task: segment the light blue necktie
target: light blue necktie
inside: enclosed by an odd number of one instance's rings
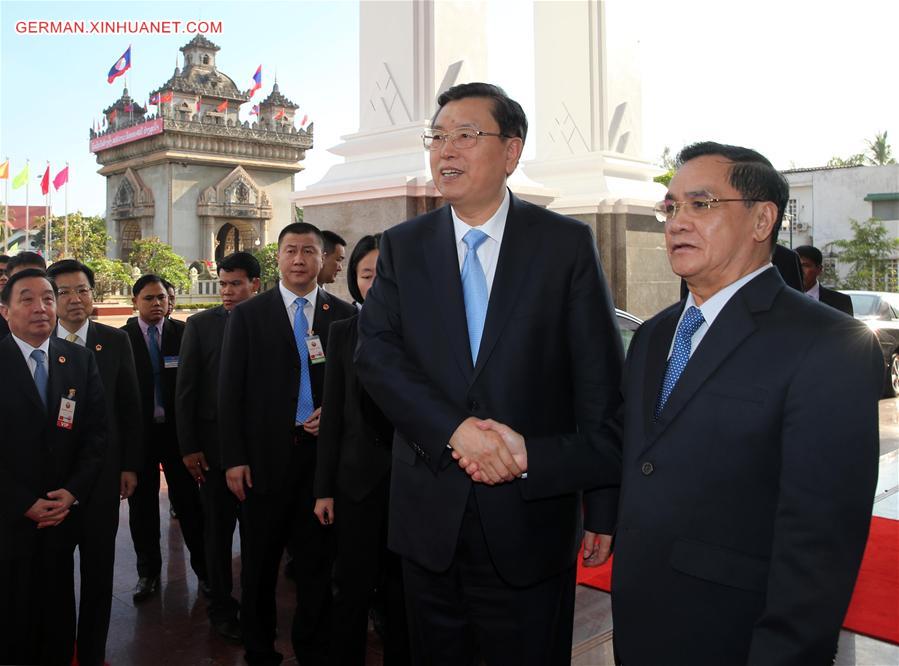
[[[675,337],[672,353],[668,363],[655,410],[655,419],[658,420],[665,405],[690,358],[692,337],[705,321],[701,311],[696,306],[691,306],[685,313],[678,327]]]
[[[39,349],[34,349],[29,356],[35,361],[36,365],[33,377],[40,397],[45,407],[47,406],[47,393],[48,374],[46,366],[46,355],[44,351]]]
[[[154,395],[155,405],[159,407],[164,407],[160,373],[161,375],[160,350],[159,346],[158,329],[156,325],[152,325],[148,327],[148,350],[152,367],[154,387]]]
[[[304,312],[304,307],[308,301],[304,298],[297,297],[294,302],[297,308],[294,319],[294,334],[297,347],[300,357],[300,380],[298,401],[296,410],[295,423],[304,423],[312,414],[314,410],[314,404],[309,369],[309,355],[305,340],[309,329],[308,322]]]
[[[477,248],[490,237],[479,229],[470,229],[462,239],[468,248],[461,271],[461,277],[472,360],[473,364],[476,363],[486,317],[488,302],[488,293],[486,277],[483,268],[477,255]]]

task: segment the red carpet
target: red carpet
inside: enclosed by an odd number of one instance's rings
[[[899,645],[899,521],[877,517],[873,517],[868,542],[857,582],[843,626],[848,630]],[[609,592],[611,588],[612,559],[604,565],[596,568],[583,568],[579,555],[577,583]]]

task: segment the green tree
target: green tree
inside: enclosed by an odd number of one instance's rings
[[[887,140],[887,131],[875,134],[874,139],[866,141],[867,149],[865,156],[868,163],[872,165],[881,165],[896,164],[896,160],[892,157],[892,149]]]
[[[251,251],[260,263],[261,267],[261,281],[263,285],[269,285],[275,283],[279,278],[279,274],[276,255],[278,247],[277,243],[270,243]]]
[[[864,153],[858,153],[850,156],[844,159],[837,156],[832,157],[827,163],[826,166],[831,167],[843,167],[860,166],[864,164],[865,158]]]
[[[673,177],[676,170],[676,163],[674,158],[671,153],[670,147],[665,146],[660,157],[659,166],[666,169],[666,173],[657,176],[652,180],[667,187]]]
[[[145,239],[135,240],[128,260],[132,266],[136,266],[144,273],[154,273],[164,278],[177,287],[183,289],[189,288],[190,280],[187,266],[183,258],[176,254],[168,244],[163,242],[157,237],[150,237]]]
[[[834,241],[833,246],[839,250],[837,257],[841,263],[849,264],[851,267],[846,279],[841,281],[840,287],[846,289],[875,290],[889,290],[886,281],[885,263],[899,250],[899,239],[889,237],[888,231],[878,218],[870,218],[862,223],[850,218],[853,235],[851,239]]]
[[[68,228],[68,253],[65,252],[65,216],[53,216],[52,223],[51,257],[54,261],[63,258],[73,258],[85,263],[106,256],[107,244],[110,238],[106,230],[105,218],[98,216],[84,216],[81,212],[69,213]],[[40,229],[33,234],[35,246],[43,248],[45,241],[45,226],[41,217]]]
[[[295,222],[302,223],[304,220],[304,209],[295,205]]]
[[[132,280],[131,271],[128,265],[119,260],[110,259],[104,256],[84,262],[94,271],[95,277],[94,293],[97,300],[101,302],[109,295],[126,285],[130,285]]]

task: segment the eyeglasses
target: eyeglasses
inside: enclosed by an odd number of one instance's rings
[[[710,198],[708,199],[698,199],[680,202],[666,199],[654,205],[653,210],[658,221],[664,223],[672,220],[681,209],[688,208],[696,214],[701,215],[711,209],[716,208],[722,203],[735,202],[760,202],[763,200],[751,199],[726,199]]]
[[[58,297],[68,297],[73,295],[80,299],[84,298],[88,294],[92,292],[92,289],[85,287],[80,287],[73,290],[68,288],[58,290]]]
[[[474,147],[477,143],[479,137],[484,136],[488,136],[506,138],[515,138],[501,133],[486,132],[472,128],[458,128],[452,131],[426,130],[422,135],[422,141],[425,149],[431,151],[437,151],[442,150],[448,141],[457,149],[468,149]]]

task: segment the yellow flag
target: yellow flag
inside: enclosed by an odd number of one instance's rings
[[[0,166],[0,179],[5,180],[9,178],[9,160],[5,160]]]
[[[12,185],[13,189],[17,189],[26,183],[29,176],[29,166],[27,162],[23,169],[13,180]]]

